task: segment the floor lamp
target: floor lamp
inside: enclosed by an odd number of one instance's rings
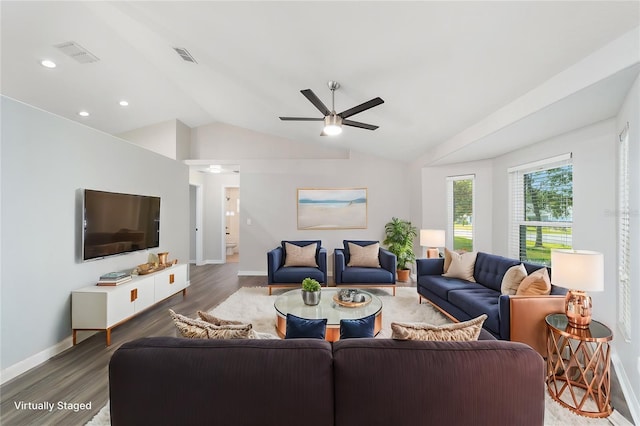
[[[426,248],[426,258],[436,258],[440,257],[439,248],[445,246],[445,230],[423,229],[420,232],[420,245]]]

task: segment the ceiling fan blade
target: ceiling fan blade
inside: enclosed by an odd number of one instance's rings
[[[324,104],[315,94],[311,89],[305,89],[300,92],[325,116],[329,115],[331,112]]]
[[[344,111],[338,114],[340,116],[344,119],[374,107],[385,102],[379,97],[377,97],[354,107]]]
[[[355,121],[351,120],[342,120],[342,124],[348,126],[356,127],[369,130],[375,130],[380,127],[378,126],[369,124]]]
[[[279,117],[281,120],[286,121],[324,121],[324,118],[316,118],[298,117]]]

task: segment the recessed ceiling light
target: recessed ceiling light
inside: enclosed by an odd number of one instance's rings
[[[50,60],[46,59],[40,62],[43,67],[49,68],[51,69],[56,67],[56,63]]]
[[[129,102],[125,100],[121,100],[120,102],[119,100],[119,105],[123,107],[125,107],[129,105]]]
[[[79,114],[78,115],[82,116],[83,117],[88,117],[90,115],[89,112],[85,111],[81,111],[77,113]]]

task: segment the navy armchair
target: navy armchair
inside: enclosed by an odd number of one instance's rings
[[[395,279],[397,260],[395,255],[387,250],[380,247],[377,254],[377,260],[376,264],[369,264],[366,258],[360,262],[352,262],[352,257],[349,248],[349,243],[365,248],[373,244],[380,243],[377,241],[343,240],[344,248],[336,248],[334,252],[334,277],[336,286],[363,287],[391,287],[395,297],[396,289],[396,281]],[[350,262],[356,264],[349,266]]]
[[[273,288],[277,288],[295,286],[301,286],[302,280],[307,277],[315,279],[323,285],[327,286],[327,252],[325,248],[321,247],[321,240],[308,240],[306,241],[282,241],[281,246],[275,248],[267,253],[268,278],[269,294],[270,296]],[[291,251],[287,258],[287,245]],[[313,249],[309,246],[314,245]]]

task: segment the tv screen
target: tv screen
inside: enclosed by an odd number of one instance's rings
[[[159,246],[160,214],[160,197],[116,193],[85,189],[84,194],[83,237],[83,260],[88,260],[135,251],[142,250]]]

